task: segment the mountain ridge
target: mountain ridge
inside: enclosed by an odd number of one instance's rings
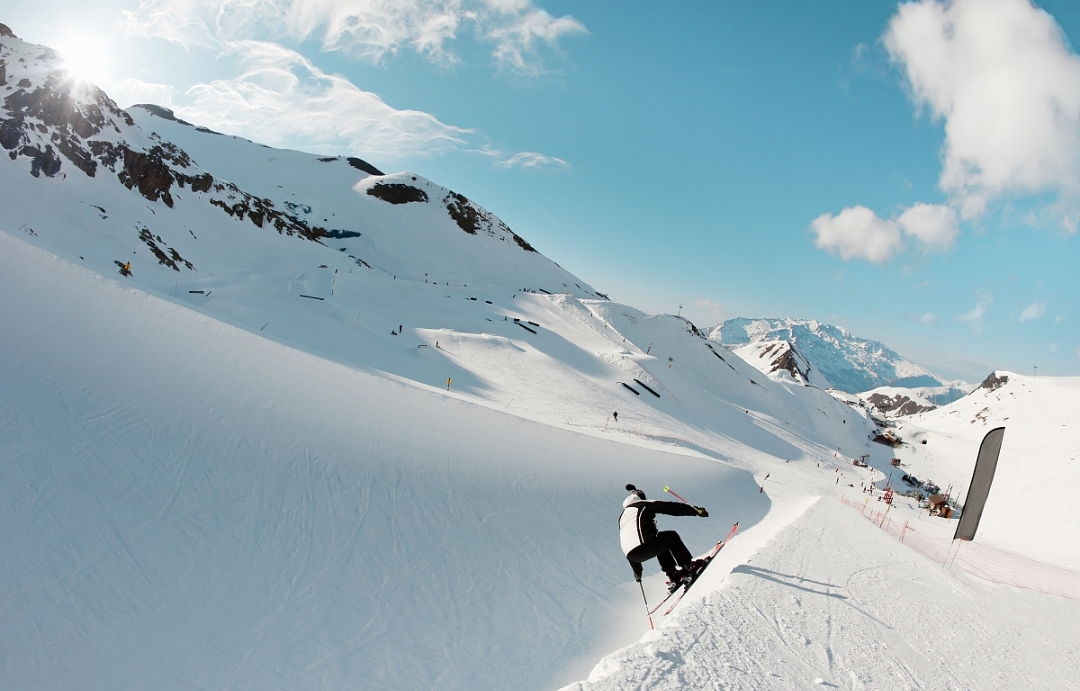
[[[736,351],[740,350],[761,361],[763,371],[791,370],[788,366],[766,358],[762,344],[783,342],[806,363],[805,373],[796,377],[814,385],[837,389],[852,394],[867,392],[880,387],[917,389],[937,405],[944,405],[966,394],[971,386],[964,382],[948,380],[903,357],[880,342],[855,336],[842,327],[826,324],[814,319],[772,318],[738,318],[729,319],[707,331],[710,339]],[[819,375],[813,382],[807,381],[811,369]]]

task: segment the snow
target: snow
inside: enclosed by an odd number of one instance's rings
[[[922,479],[932,479],[943,488],[953,486],[952,495],[963,501],[972,476],[978,449],[986,433],[999,426],[1006,427],[996,472],[975,540],[1049,563],[1080,571],[1076,514],[1072,505],[1074,489],[1080,482],[1080,451],[1076,446],[1075,428],[1080,417],[1080,377],[1034,377],[1001,371],[991,376],[1008,380],[998,388],[980,387],[967,397],[935,411],[905,418],[896,431],[910,444],[897,451],[907,470]]]
[[[3,483],[0,637],[5,645],[0,671],[6,689],[41,684],[94,689],[133,686],[333,688],[353,683],[408,688],[550,687],[560,670],[601,635],[628,569],[612,536],[621,484],[692,486],[703,502],[740,488],[749,501],[715,507],[718,522],[758,520],[769,507],[747,472],[703,459],[606,441],[477,407],[457,397],[364,374],[246,332],[51,257],[7,235],[0,235],[2,323],[24,325],[0,335]],[[687,541],[705,545],[715,522],[685,526]]]
[[[707,596],[635,644],[604,657],[587,679],[564,687],[564,691],[598,691],[634,688],[662,689],[811,689],[817,686],[850,689],[1069,689],[1080,661],[1080,622],[1076,602],[1023,590],[1003,589],[926,561],[851,510],[824,496],[774,537],[766,549],[730,564],[731,571]],[[721,579],[712,566],[702,578]]]
[[[316,242],[227,215],[213,203],[226,193],[173,187],[173,207],[127,188],[104,166],[91,178],[64,161],[58,176],[31,177],[26,157],[0,161],[0,591],[0,688],[576,689],[639,688],[1065,688],[1078,664],[1080,601],[992,584],[927,559],[838,501],[871,482],[884,486],[895,450],[867,441],[874,424],[857,403],[781,377],[770,378],[681,319],[613,303],[539,253],[526,251],[504,225],[476,206],[476,235],[463,230],[445,208],[451,192],[411,172],[374,176],[348,165],[203,131],[138,110],[99,135],[138,149],[173,141],[194,160],[190,167],[339,235]],[[985,428],[1006,424],[1002,463],[978,539],[1066,567],[1079,529],[1055,493],[1075,484],[1075,453],[1067,445],[1080,394],[1073,380],[1029,380],[1009,374],[1009,385],[898,423],[909,471],[963,485]],[[660,499],[665,484],[710,510],[710,519],[667,519],[695,553],[704,553],[738,520],[741,530],[671,616],[650,631],[639,589],[618,547],[616,522],[627,481]],[[902,499],[890,510],[921,536],[947,544],[953,525]],[[393,205],[366,192],[379,183],[410,185],[429,201]],[[193,265],[160,265],[140,230]],[[32,60],[8,69],[40,84],[48,65]],[[665,588],[652,562],[642,586],[653,603]],[[41,49],[4,38],[4,47],[35,58]],[[855,469],[850,460],[865,453],[873,468]]]

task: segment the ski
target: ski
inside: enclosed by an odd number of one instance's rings
[[[715,556],[722,549],[735,533],[740,524],[736,522],[727,537],[716,545],[712,551],[705,559],[705,564],[681,589],[677,589],[671,594],[678,593],[678,595],[668,608],[664,612],[664,616],[670,614],[690,588],[708,567]]]
[[[677,588],[669,593],[654,607],[647,612],[649,616],[655,613],[677,593],[681,593],[669,609],[664,612],[665,615],[669,613],[677,602],[682,599],[682,596],[704,571],[715,556],[731,538],[735,534],[740,524],[736,522],[726,538],[716,544],[709,554],[704,559],[706,563],[698,573],[685,585],[681,588]]]

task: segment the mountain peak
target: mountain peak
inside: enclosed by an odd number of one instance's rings
[[[749,362],[765,357],[764,347],[778,342],[788,343],[793,355],[807,362],[807,375],[793,374],[795,379],[827,388],[832,387],[848,393],[858,393],[884,386],[917,387],[944,387],[943,380],[924,368],[908,360],[879,342],[854,336],[842,327],[823,323],[815,319],[787,319],[749,318],[729,319],[710,331],[709,338],[750,357]],[[771,359],[764,371],[770,373],[782,369],[791,373],[790,368]],[[958,389],[956,395],[950,394],[952,400],[964,393]],[[780,354],[780,350],[773,346],[770,354]],[[935,399],[935,403],[942,404],[949,401]],[[808,375],[811,370],[815,370],[813,378]]]

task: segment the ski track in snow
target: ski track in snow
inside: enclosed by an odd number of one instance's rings
[[[1080,605],[1029,591],[995,587],[929,562],[837,502],[823,498],[752,558],[734,567],[719,585],[716,576],[695,586],[709,592],[692,604],[685,604],[656,631],[647,633],[640,642],[604,658],[585,681],[566,686],[563,691],[599,691],[631,689],[810,689],[828,687],[859,690],[882,689],[1055,689],[1068,687],[1080,658]]]

